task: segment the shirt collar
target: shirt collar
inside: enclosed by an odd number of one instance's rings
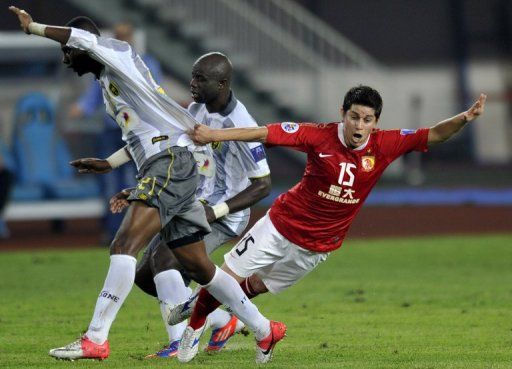
[[[344,123],[342,122],[341,121],[338,125],[338,137],[340,141],[343,145],[345,147],[348,149],[352,150],[357,151],[363,150],[367,145],[370,139],[370,137],[371,135],[368,136],[368,138],[364,144],[354,149],[351,149],[347,147],[344,137],[343,133],[343,129]]]
[[[230,93],[228,103],[225,108],[225,109],[217,113],[224,117],[227,116],[232,113],[232,112],[235,108],[237,104],[237,100],[235,97],[233,92],[231,90]]]

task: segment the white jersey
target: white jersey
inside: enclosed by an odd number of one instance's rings
[[[262,143],[252,142],[226,141],[212,144],[214,158],[216,163],[215,176],[208,178],[201,175],[200,184],[196,194],[198,198],[204,199],[213,205],[228,200],[242,191],[250,185],[250,178],[266,177],[270,172]],[[242,103],[236,99],[231,92],[230,101],[224,111],[216,113],[209,113],[204,104],[193,103],[188,107],[189,111],[198,121],[212,128],[257,127],[257,124]],[[241,233],[250,215],[250,209],[249,208],[228,215],[220,220],[237,234]]]
[[[136,54],[128,43],[114,39],[100,37],[81,29],[71,28],[71,34],[66,46],[86,51],[91,57],[105,66],[99,78],[107,113],[113,117],[122,129],[122,139],[127,143],[127,147],[138,168],[150,157],[163,151],[172,146],[193,146],[191,139],[185,134],[186,130],[191,129],[197,123],[187,110],[166,95],[162,88],[154,81],[148,69],[140,57]]]

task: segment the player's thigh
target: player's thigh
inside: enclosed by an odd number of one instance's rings
[[[204,243],[202,240],[184,245],[178,245],[180,246],[173,245],[172,250],[177,259],[181,264],[189,277],[193,280],[202,285],[209,283],[215,274],[215,266],[211,261],[208,256],[205,249]]]
[[[183,268],[181,264],[177,259],[174,254],[162,240],[159,236],[159,242],[152,248],[151,261],[151,265],[154,275],[170,269],[180,270]]]
[[[286,240],[275,228],[271,222],[267,214],[257,222],[228,253],[224,255],[225,265],[238,276],[246,278],[263,268],[268,267],[285,257],[287,250]]]
[[[132,201],[117,233],[111,245],[110,250],[111,254],[128,254],[134,256],[145,246],[150,242],[154,235],[158,233],[161,227],[160,218],[158,209],[151,207],[140,201]]]
[[[270,292],[276,294],[290,287],[295,284],[314,269],[321,263],[327,259],[329,253],[316,253],[302,248],[290,242],[290,246],[285,257],[273,264],[259,270],[256,274],[261,280]]]

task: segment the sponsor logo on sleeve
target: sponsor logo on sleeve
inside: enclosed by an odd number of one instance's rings
[[[109,91],[115,96],[119,96],[120,91],[118,87],[115,83],[116,82],[111,81],[109,84]]]
[[[415,134],[417,130],[413,129],[401,129],[400,132],[400,134],[406,136],[404,135],[408,135]]]
[[[290,133],[294,133],[298,131],[299,130],[299,126],[297,123],[291,122],[283,122],[282,124],[281,122],[281,127],[285,132]]]
[[[167,140],[169,137],[167,135],[163,135],[161,136],[153,137],[151,141],[152,141],[152,144],[154,144],[161,141]]]
[[[250,150],[253,158],[255,162],[258,162],[266,158],[266,157],[264,149],[262,145],[258,145]]]

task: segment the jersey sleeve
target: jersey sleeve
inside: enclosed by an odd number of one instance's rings
[[[426,152],[428,149],[428,138],[429,128],[423,128],[416,130],[407,129],[382,131],[381,142],[381,149],[391,161],[392,161],[404,154],[414,151]]]
[[[240,161],[246,172],[248,178],[257,178],[266,176],[270,174],[270,170],[267,162],[264,148],[262,144],[253,142],[241,142],[235,141],[234,143],[238,148],[238,152],[240,156]]]
[[[302,123],[285,122],[281,123],[274,123],[266,125],[268,132],[266,140],[266,147],[279,146],[288,147],[298,151],[307,152],[317,145],[321,142],[321,129],[317,124],[309,123]]]
[[[104,65],[118,72],[122,72],[125,70],[124,61],[131,60],[131,56],[132,52],[129,44],[115,39],[99,37],[96,35],[84,30],[75,28],[71,28],[71,34],[67,43],[66,46],[86,51],[91,57]]]
[[[266,176],[270,174],[270,170],[266,159],[266,155],[264,147],[261,143],[255,142],[249,142],[233,141],[240,159],[240,163],[246,172],[248,178],[257,178]],[[244,106],[238,108],[231,118],[225,121],[226,127],[230,126],[239,128],[248,127],[257,127],[258,125],[252,116],[248,113]]]

